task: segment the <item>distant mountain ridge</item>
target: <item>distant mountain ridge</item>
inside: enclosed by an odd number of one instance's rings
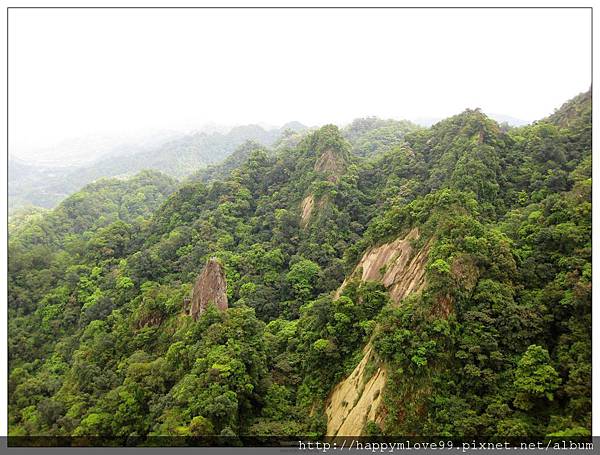
[[[120,154],[108,153],[93,162],[80,166],[62,167],[33,165],[13,156],[9,157],[9,208],[13,210],[32,205],[50,209],[67,196],[80,189],[85,185],[103,177],[116,177],[131,176],[142,170],[148,169],[157,170],[176,178],[182,178],[210,165],[220,162],[235,151],[237,147],[249,140],[268,146],[272,145],[284,132],[289,130],[300,131],[307,127],[298,122],[290,122],[283,127],[267,130],[258,125],[246,125],[233,127],[228,133],[214,132],[210,133],[198,132],[177,137],[153,147],[141,148],[133,153]]]
[[[82,166],[102,158],[113,155],[133,154],[145,149],[156,147],[168,141],[175,139],[184,135],[183,133],[169,130],[154,130],[143,132],[134,132],[126,134],[121,133],[105,134],[95,134],[66,139],[56,144],[46,147],[25,148],[17,146],[11,148],[11,156],[32,165],[50,167],[63,167]]]
[[[193,180],[208,181],[227,176],[247,159],[252,151],[264,147],[278,149],[296,146],[310,128],[297,121],[291,121],[278,128],[272,128],[255,124],[235,126],[226,132],[215,128],[210,128],[203,132],[184,134],[161,132],[136,145],[122,144],[104,151],[94,161],[79,165],[58,166],[55,162],[46,160],[49,164],[33,164],[14,155],[9,156],[9,208],[12,212],[23,207],[53,208],[64,198],[99,178],[131,176],[145,169],[157,170],[179,179],[189,177]],[[342,135],[352,144],[352,154],[365,157],[386,152],[403,143],[405,135],[433,125],[442,120],[438,118],[421,118],[413,122],[406,120],[386,120],[375,117],[358,118],[342,129]],[[490,119],[513,126],[523,126],[532,122],[500,114],[487,114]],[[565,108],[548,117],[548,121],[565,125],[570,117],[575,117],[580,113],[572,107],[568,113],[560,114]],[[587,92],[576,97],[569,106],[585,103],[591,95]],[[69,141],[70,147],[79,142],[85,145],[86,141]]]

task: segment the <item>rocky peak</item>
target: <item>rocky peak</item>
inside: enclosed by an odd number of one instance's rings
[[[399,237],[395,240],[370,249],[363,255],[349,279],[359,278],[361,282],[374,281],[379,281],[387,288],[393,302],[398,303],[410,293],[421,291],[425,286],[425,269],[429,252],[429,243],[419,250],[413,249],[412,242],[420,237],[418,228],[414,228],[403,237]],[[349,280],[345,280],[335,294],[335,298],[339,298]]]
[[[338,128],[333,125],[326,125],[316,132],[314,136],[314,147],[318,156],[314,166],[314,171],[327,175],[327,179],[335,183],[345,171],[349,155],[349,145],[342,136]]]
[[[224,270],[217,258],[211,257],[198,277],[193,288],[189,310],[189,314],[197,320],[211,302],[218,310],[225,311],[228,307],[227,288]]]
[[[335,183],[338,179],[340,175],[344,173],[346,165],[345,161],[342,156],[333,149],[328,149],[322,153],[322,154],[316,162],[313,170],[327,175],[327,179]]]

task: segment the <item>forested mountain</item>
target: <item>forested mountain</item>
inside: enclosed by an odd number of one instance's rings
[[[350,143],[352,155],[364,156],[382,153],[404,143],[404,137],[406,133],[419,130],[421,128],[408,121],[384,120],[374,117],[368,117],[355,120],[341,130],[341,134]],[[190,177],[191,180],[199,180],[206,182],[214,180],[223,179],[228,176],[245,162],[253,151],[261,149],[267,153],[273,153],[288,148],[296,147],[309,131],[296,122],[291,122],[282,127],[282,133],[274,144],[269,148],[254,140],[248,140],[237,148],[234,152],[221,162],[199,170]]]
[[[217,164],[210,165],[193,173],[188,179],[192,181],[201,181],[205,183],[210,181],[226,179],[236,169],[242,166],[249,158],[253,151],[258,150],[262,150],[268,153],[268,149],[258,142],[250,140],[236,148],[236,150],[221,162]]]
[[[221,165],[207,168],[175,188],[170,177],[146,172],[128,180],[102,180],[69,197],[53,211],[31,215],[12,229],[9,242],[9,430],[12,435],[66,435],[118,437],[165,435],[283,436],[436,435],[464,438],[591,435],[591,96],[588,92],[571,100],[546,119],[518,128],[502,127],[478,110],[468,110],[425,129],[403,122],[362,119],[342,130],[332,124],[301,134],[288,132],[278,143],[246,143]]]
[[[510,127],[519,127],[527,125],[533,122],[513,117],[509,115],[493,113],[486,113],[487,116],[495,121],[500,124],[504,124]],[[415,124],[425,127],[430,127],[442,120],[442,118],[425,117],[421,117],[414,120]]]
[[[272,145],[285,132],[293,131],[298,132],[306,128],[298,122],[291,122],[278,129],[267,130],[257,125],[250,125],[234,127],[228,133],[196,133],[175,138],[151,147],[132,148],[129,152],[119,149],[83,166],[49,167],[30,165],[12,157],[9,161],[9,183],[10,209],[15,209],[31,205],[50,208],[85,185],[103,177],[129,176],[146,169],[157,170],[179,179],[209,165],[218,163],[235,151],[238,146],[251,139],[266,146]]]
[[[355,120],[342,130],[342,134],[352,145],[352,149],[354,153],[360,156],[369,156],[389,150],[403,142],[403,139],[406,134],[421,129],[419,126],[409,121],[384,120],[374,117],[368,117]]]

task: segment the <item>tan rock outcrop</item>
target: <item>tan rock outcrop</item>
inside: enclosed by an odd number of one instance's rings
[[[406,236],[385,244],[372,248],[365,253],[351,274],[350,279],[360,277],[360,281],[380,281],[388,289],[391,299],[397,303],[412,292],[423,290],[425,283],[425,268],[428,252],[428,245],[415,253],[411,242],[419,238],[419,231],[415,227]],[[335,294],[336,299],[340,296],[347,283],[346,279]]]
[[[345,170],[346,164],[344,158],[341,156],[334,149],[326,149],[315,163],[314,171],[328,174],[328,180],[335,183],[339,178],[339,177]]]
[[[351,374],[335,386],[330,395],[326,404],[327,426],[327,436],[359,436],[363,434],[365,423],[371,420],[381,425],[384,419],[381,404],[387,377],[385,365],[379,363],[370,341],[365,347],[363,358]],[[396,304],[411,293],[421,291],[425,286],[425,270],[429,249],[429,243],[418,251],[413,250],[412,241],[419,239],[419,230],[413,229],[405,236],[388,243],[372,248],[363,255],[349,279],[359,279],[363,281],[381,281],[388,290],[392,301]],[[347,284],[345,280],[336,293],[335,298],[339,297]],[[374,373],[366,366],[373,363]]]
[[[314,195],[310,194],[305,197],[301,204],[301,226],[304,227],[307,225],[310,219],[314,205]]]
[[[212,257],[208,261],[204,268],[198,277],[194,286],[192,293],[191,301],[189,305],[189,313],[196,321],[210,303],[214,304],[219,311],[225,311],[228,307],[227,288],[224,270],[216,258]]]
[[[363,358],[350,375],[344,380],[336,385],[331,394],[325,412],[328,418],[327,435],[348,436],[358,436],[362,434],[364,426],[367,421],[371,420],[381,424],[382,416],[378,414],[387,377],[385,369],[380,366],[371,365],[375,370],[371,372],[371,377],[366,377],[369,372],[367,366],[371,363],[377,363],[371,343],[365,347]]]

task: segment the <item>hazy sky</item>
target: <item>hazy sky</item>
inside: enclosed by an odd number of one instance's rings
[[[418,10],[173,10],[11,9],[9,19],[9,110],[11,150],[51,145],[62,140],[93,133],[121,132],[151,128],[188,129],[210,122],[232,124],[264,122],[276,125],[295,119],[307,124],[342,123],[367,115],[396,118],[445,117],[469,107],[480,107],[485,111],[530,120],[545,116],[569,98],[590,87],[591,45],[590,10],[540,9]]]

